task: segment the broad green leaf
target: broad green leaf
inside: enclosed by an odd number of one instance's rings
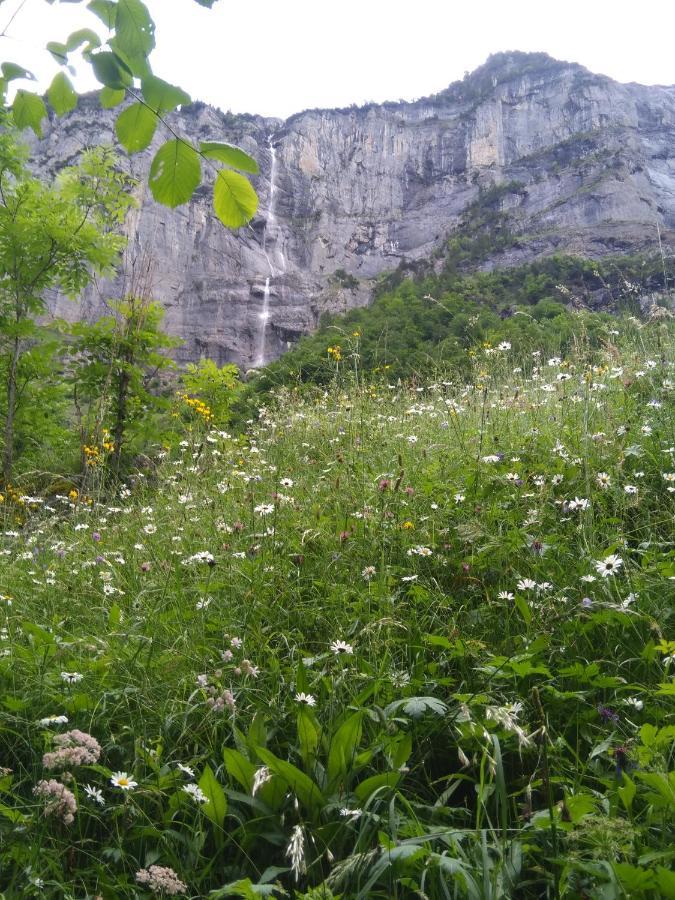
[[[339,781],[344,779],[352,766],[361,737],[362,731],[362,713],[358,712],[351,716],[338,728],[331,741],[328,758],[328,765],[327,769],[329,790],[333,789]]]
[[[112,0],[91,0],[86,7],[98,17],[109,30],[112,30],[115,24],[117,12],[117,3]]]
[[[657,792],[670,804],[675,804],[675,773],[669,773],[668,777],[662,773],[637,771],[635,777]]]
[[[311,812],[317,811],[323,803],[323,797],[319,788],[310,778],[290,763],[278,758],[271,752],[263,748],[256,748],[256,752],[261,760],[266,764],[271,771],[282,779],[296,795],[299,801]]]
[[[392,761],[393,767],[397,769],[406,764],[412,751],[412,732],[408,731],[399,739],[393,744]]]
[[[229,170],[222,170],[218,173],[214,189],[214,208],[217,215],[223,224],[231,228],[238,228],[248,223],[255,214],[258,206],[258,198],[251,184],[244,176]]]
[[[153,196],[158,202],[173,208],[189,200],[201,181],[201,164],[199,156],[193,147],[180,140],[172,140],[165,143],[158,151],[153,160],[150,171],[149,183]]]
[[[126,95],[126,91],[123,89],[115,89],[107,87],[103,87],[100,92],[99,97],[101,107],[105,109],[110,109],[115,107],[122,103]]]
[[[10,62],[3,62],[1,68],[3,79],[7,82],[18,79],[24,79],[35,80],[34,74],[23,67],[17,64]]]
[[[64,72],[58,72],[55,76],[47,92],[49,102],[59,117],[77,107],[77,95],[70,80]]]
[[[9,820],[15,824],[28,821],[29,817],[25,815],[18,810],[9,807],[4,804],[0,804],[0,815]]]
[[[641,728],[639,733],[642,744],[647,747],[655,745],[658,733],[658,729],[650,723],[645,723]]]
[[[520,595],[516,593],[515,604],[523,619],[526,625],[530,625],[532,618],[532,612],[526,600]]]
[[[41,121],[47,114],[47,109],[42,99],[35,94],[23,90],[19,90],[16,95],[12,108],[12,112],[15,125],[20,129],[31,127],[38,137],[42,137]]]
[[[200,145],[200,150],[203,155],[224,163],[236,169],[254,174],[259,174],[259,168],[255,159],[236,146],[221,142],[202,142]]]
[[[66,64],[68,51],[65,44],[60,42],[47,42],[46,48],[60,65]]]
[[[173,85],[151,74],[142,80],[142,89],[144,101],[158,113],[170,112],[179,106],[188,105],[191,101],[190,96],[179,87]]]
[[[119,141],[129,153],[136,153],[148,147],[152,140],[158,123],[157,116],[141,102],[135,102],[118,115],[115,124],[115,131]]]
[[[669,870],[662,866],[657,866],[656,873],[656,887],[658,895],[669,900],[675,900],[675,873],[671,870]]]
[[[617,789],[617,791],[623,804],[627,811],[630,811],[636,792],[636,788],[635,784],[624,771],[623,773],[623,783]]]
[[[257,767],[240,752],[231,748],[223,748],[223,756],[226,769],[231,778],[235,779],[246,791],[250,793],[252,789],[254,775],[256,771]]]
[[[572,822],[576,824],[587,816],[597,812],[597,804],[594,797],[586,793],[582,792],[577,794],[565,797],[565,804]]]
[[[267,743],[267,731],[264,718],[259,712],[254,717],[248,732],[246,740],[250,748],[254,748],[257,746],[265,747]]]
[[[627,891],[629,896],[635,896],[640,895],[645,891],[653,889],[654,885],[654,874],[650,870],[635,866],[628,863],[613,863],[614,871],[620,882],[623,888]]]
[[[397,772],[390,772],[369,777],[355,787],[354,792],[359,801],[362,803],[366,802],[374,792],[382,788],[394,788],[399,782],[402,776]]]
[[[196,0],[194,1],[200,5],[200,6],[211,9],[216,1],[217,2],[219,1],[217,0]]]
[[[69,53],[78,48],[86,43],[85,53],[101,46],[101,41],[98,35],[91,29],[84,28],[75,31],[66,39],[66,48]]]
[[[211,768],[207,764],[199,781],[198,786],[208,798],[208,802],[204,803],[202,808],[206,816],[218,826],[222,827],[227,810],[227,799],[221,786],[218,782]]]
[[[108,51],[102,51],[91,55],[90,59],[95,76],[100,83],[107,87],[118,90],[132,85],[132,76],[123,68],[115,54]]]
[[[297,715],[297,731],[301,757],[306,768],[310,768],[315,757],[319,741],[321,730],[314,714],[306,706],[300,706]]]
[[[440,715],[444,715],[447,711],[447,705],[442,701],[436,698],[427,696],[418,696],[391,702],[385,709],[385,714],[388,718],[402,708],[404,713],[413,717],[418,717],[428,711]]]
[[[155,45],[155,26],[147,8],[141,0],[118,0],[115,24],[115,37],[110,41],[110,45],[114,51],[120,51],[128,61],[135,75],[144,76],[148,72],[147,58]]]

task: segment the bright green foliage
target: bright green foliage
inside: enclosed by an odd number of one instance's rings
[[[239,148],[223,142],[210,142],[200,142],[200,151],[203,156],[220,161],[236,169],[254,174],[258,174],[259,170],[257,162],[251,157]]]
[[[217,427],[222,427],[229,421],[231,408],[241,387],[236,366],[229,364],[220,367],[212,360],[202,358],[197,364],[189,363],[181,378],[183,386],[188,394],[201,400],[211,411],[213,418],[213,424]]]
[[[101,86],[100,101],[104,108],[113,109],[129,97],[134,101],[119,113],[115,126],[117,138],[128,153],[135,153],[149,147],[165,114],[191,102],[189,95],[179,87],[152,74],[150,57],[155,46],[155,25],[143,0],[90,0],[87,6],[113,34],[105,45],[96,32],[88,28],[76,30],[64,42],[50,41],[46,48],[56,63],[68,71],[70,54],[80,49]],[[224,143],[206,142],[199,150],[186,139],[170,140],[158,149],[150,178],[150,186],[156,201],[172,207],[188,202],[201,181],[200,157],[219,161],[237,170],[258,174],[257,163],[242,150]],[[214,190],[214,207],[216,214],[227,227],[238,228],[250,221],[257,209],[257,195],[245,177],[227,169],[216,170]],[[31,127],[39,138],[47,110],[42,98],[27,90],[19,90],[12,105],[13,122],[19,129]],[[48,101],[58,116],[64,115],[75,107],[78,98],[67,75],[65,71],[56,74],[48,91]],[[10,81],[33,76],[15,62],[3,62],[0,83],[0,97],[4,99]],[[217,0],[195,0],[199,5],[211,8]],[[85,0],[67,0],[79,4]]]
[[[97,446],[105,429],[110,436],[110,469],[118,474],[124,451],[139,452],[152,440],[156,442],[160,435],[159,423],[168,403],[157,391],[156,378],[158,373],[174,365],[164,352],[178,345],[179,341],[168,336],[160,329],[164,311],[159,305],[141,297],[129,296],[125,300],[112,303],[113,313],[93,323],[77,322],[70,329],[73,340],[68,349],[69,359],[68,378],[72,385],[80,418],[81,446]],[[88,463],[84,450],[82,464],[86,467]],[[96,467],[89,462],[90,468],[97,468],[100,459],[96,456]]]
[[[201,164],[199,156],[193,147],[181,140],[176,139],[165,143],[154,157],[151,165],[149,182],[154,198],[165,205],[175,207],[188,201],[201,181]]]
[[[115,24],[115,34],[109,43],[112,50],[129,68],[135,77],[144,77],[150,72],[147,59],[155,45],[154,33],[155,29],[154,23],[144,3],[139,0],[118,0],[117,5]]]
[[[151,142],[157,126],[157,119],[153,111],[139,101],[127,107],[117,118],[115,125],[116,134],[119,141],[129,153],[136,153],[146,148]]]
[[[173,111],[176,107],[191,103],[189,95],[180,88],[152,75],[148,75],[142,82],[142,90],[145,103],[159,115]]]
[[[217,173],[214,191],[214,209],[221,221],[231,223],[233,227],[239,227],[247,223],[256,212],[258,204],[258,198],[248,180],[242,175],[227,169],[222,169]]]
[[[30,127],[39,138],[42,134],[42,120],[47,116],[47,111],[44,103],[42,99],[36,95],[24,90],[19,90],[16,95],[13,105],[13,120],[17,128],[22,129]]]
[[[79,166],[63,170],[53,185],[46,185],[29,175],[21,161],[21,155],[10,132],[0,137],[0,352],[6,359],[3,450],[3,476],[6,483],[10,480],[14,454],[14,422],[22,397],[18,380],[21,357],[45,332],[35,319],[45,312],[45,290],[58,287],[69,296],[76,296],[90,280],[93,272],[111,272],[124,240],[113,232],[120,225],[131,202],[128,192],[129,180],[115,170],[113,153],[102,148],[84,153]]]
[[[58,115],[62,115],[70,111],[76,107],[77,103],[77,95],[67,74],[60,72],[55,75],[47,93],[49,102]]]
[[[13,770],[0,772],[0,864],[6,896],[66,896],[76,882],[79,896],[144,897],[137,875],[152,866],[172,867],[190,897],[293,897],[367,900],[591,897],[651,900],[672,896],[673,702],[672,579],[675,575],[672,398],[675,381],[672,322],[614,319],[593,347],[580,320],[571,351],[549,357],[537,341],[521,348],[473,346],[467,372],[409,385],[346,385],[343,379],[310,392],[279,391],[244,436],[233,437],[208,422],[189,421],[179,440],[109,492],[88,496],[60,484],[46,500],[5,492],[0,507],[1,756]],[[95,762],[70,763],[65,777],[51,757],[72,729],[93,735],[101,749]],[[73,821],[40,794],[39,783],[51,778],[73,792]],[[122,790],[114,772],[126,772],[129,790]]]
[[[603,262],[574,257],[554,256],[523,266],[473,274],[450,266],[440,275],[433,275],[424,263],[414,278],[405,269],[386,276],[376,291],[376,299],[370,307],[353,309],[343,315],[326,316],[317,332],[301,339],[296,348],[266,368],[252,387],[253,393],[267,390],[272,386],[302,382],[325,383],[333,378],[336,366],[328,347],[341,347],[341,370],[354,369],[354,353],[358,353],[358,370],[364,376],[388,379],[424,377],[435,370],[443,371],[450,365],[459,372],[469,373],[472,364],[468,351],[483,341],[495,344],[507,339],[517,351],[535,344],[551,355],[572,347],[581,326],[594,346],[603,341],[613,317],[604,311],[593,312],[597,292],[603,296],[602,305],[614,310],[635,311],[635,285],[644,292],[663,290],[662,259],[616,258]],[[669,264],[668,284],[675,280],[675,266]]]

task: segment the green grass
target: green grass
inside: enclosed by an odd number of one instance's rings
[[[410,388],[399,384],[363,385],[339,364],[337,381],[313,392],[279,391],[244,438],[193,428],[183,443],[111,496],[5,497],[2,506],[0,713],[0,888],[6,897],[150,897],[135,873],[152,865],[172,867],[190,896],[423,897],[675,897],[669,829],[672,825],[675,643],[671,641],[674,553],[673,333],[663,323],[640,327],[626,320],[593,350],[579,333],[561,362],[513,349],[476,348],[469,373]],[[57,736],[73,728],[92,735],[102,748],[98,760],[47,773],[42,761]],[[66,785],[78,805],[71,824],[32,791],[50,777]],[[137,783],[128,792],[110,782],[119,771]],[[597,566],[614,555],[622,562],[605,577]],[[51,715],[68,717],[67,724],[40,724]],[[101,792],[101,803],[85,793],[86,784]],[[183,789],[197,783],[204,802]]]

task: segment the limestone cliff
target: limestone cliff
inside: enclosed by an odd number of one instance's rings
[[[251,116],[232,116],[197,102],[174,116],[172,126],[193,140],[218,139],[237,143],[258,159],[262,174],[252,180],[260,197],[260,212],[250,226],[235,233],[224,230],[211,211],[209,189],[201,187],[191,203],[172,211],[153,203],[143,182],[154,148],[131,159],[132,170],[140,176],[139,207],[128,220],[127,284],[133,259],[152,256],[150,293],[165,306],[167,330],[186,340],[177,355],[182,361],[206,355],[220,363],[232,360],[245,368],[279,356],[297,337],[315,327],[322,312],[368,303],[374,279],[381,273],[430,255],[465,226],[467,213],[488,188],[499,184],[498,209],[507,217],[511,240],[486,255],[485,266],[514,264],[552,251],[597,255],[654,249],[660,235],[667,248],[675,242],[675,88],[621,84],[542,54],[507,53],[491,57],[485,65],[441,93],[422,100],[335,110],[308,110],[283,121]],[[50,124],[37,150],[40,164],[52,168],[74,160],[83,146],[113,141],[113,113],[100,110],[92,97],[85,97],[69,118]],[[100,284],[77,305],[55,298],[54,310],[69,317],[97,315],[104,299],[122,291],[122,275],[115,284]]]

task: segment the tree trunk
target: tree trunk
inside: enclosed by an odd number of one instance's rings
[[[14,338],[9,362],[6,387],[7,409],[4,431],[4,443],[2,468],[4,485],[6,486],[10,483],[12,475],[14,448],[14,425],[17,402],[17,373],[20,354],[20,341],[18,336]]]

